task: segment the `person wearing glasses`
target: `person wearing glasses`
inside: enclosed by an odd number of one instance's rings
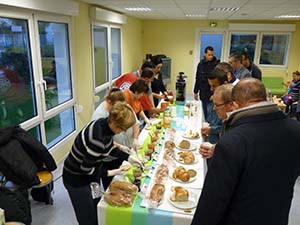
[[[214,92],[213,99],[213,103],[214,107],[213,108],[217,115],[219,119],[223,121],[227,118],[227,114],[232,111],[233,111],[234,108],[231,96],[233,85],[231,84],[224,84],[217,87]],[[214,153],[215,145],[208,145],[202,144],[204,145],[200,145],[199,152],[202,156],[202,157],[207,159],[212,157]],[[221,136],[226,132],[222,129],[220,133],[220,137]]]
[[[201,128],[201,134],[203,138],[213,144],[217,143],[218,142],[222,126],[222,122],[215,111],[212,103],[207,109],[208,114],[207,117],[206,121],[210,124],[210,126]],[[217,87],[224,84],[228,83],[227,73],[226,73],[222,70],[218,68],[215,68],[212,72],[212,73],[207,76],[211,91],[214,92]]]

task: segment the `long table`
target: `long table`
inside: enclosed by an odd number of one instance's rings
[[[185,211],[181,209],[174,207],[168,200],[172,186],[182,186],[186,188],[196,196],[198,201],[203,184],[205,174],[204,169],[204,161],[199,154],[198,149],[202,141],[201,137],[197,139],[189,139],[192,145],[196,145],[196,150],[193,152],[197,161],[195,164],[183,167],[194,168],[197,172],[197,176],[195,181],[188,183],[180,183],[169,177],[165,185],[166,190],[162,204],[157,207],[159,208],[147,208],[147,204],[143,201],[148,190],[147,190],[151,185],[151,176],[145,178],[142,188],[143,194],[139,194],[135,199],[132,207],[116,207],[108,205],[103,198],[102,198],[97,207],[98,219],[98,224],[101,225],[185,225],[190,224],[195,211],[195,207],[190,211]],[[202,123],[203,114],[200,102],[194,102],[194,109],[197,110],[187,115],[183,115],[184,106],[174,105],[170,107],[176,107],[177,116],[172,118],[171,126],[176,130],[176,141],[183,139],[183,135],[189,130],[200,131]],[[147,129],[143,129],[139,137],[139,144],[147,144],[148,133]],[[152,162],[153,169],[162,163],[162,157],[161,155],[164,150],[162,146],[162,151],[156,160]],[[120,176],[116,176],[113,180],[124,180],[124,177]],[[160,143],[167,141],[167,137],[161,136]],[[176,161],[175,161],[176,166],[183,165]],[[157,122],[153,119],[153,123]]]

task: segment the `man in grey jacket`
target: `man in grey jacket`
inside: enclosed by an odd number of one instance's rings
[[[229,63],[233,68],[234,70],[234,76],[240,80],[249,77],[251,77],[251,75],[248,69],[245,68],[242,63],[242,57],[241,53],[237,52],[230,54],[228,61]]]

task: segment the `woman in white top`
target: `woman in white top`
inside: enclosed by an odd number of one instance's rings
[[[92,116],[92,120],[95,120],[101,118],[107,118],[112,107],[117,101],[125,102],[125,97],[123,93],[120,89],[116,88],[112,88],[108,93],[106,96],[104,101],[97,107]],[[138,144],[139,128],[140,123],[138,119],[136,117],[136,124],[125,132],[123,132],[114,136],[114,141],[116,146],[121,149],[125,151],[129,151],[128,150],[133,147],[136,150]]]

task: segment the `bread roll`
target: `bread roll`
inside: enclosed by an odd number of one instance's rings
[[[187,164],[189,164],[194,163],[195,159],[195,157],[193,153],[191,152],[181,152],[177,153],[179,154],[179,160]]]
[[[170,199],[171,201],[176,202],[187,202],[189,197],[189,191],[184,188],[180,186],[175,186],[177,187],[172,187],[173,194]]]
[[[123,181],[115,181],[110,184],[109,189],[111,191],[119,191],[117,190],[125,191],[125,192],[134,194],[138,192],[138,187],[135,185],[131,183]]]
[[[179,179],[184,182],[185,182],[189,181],[190,177],[191,176],[187,173],[189,172],[183,172],[178,175],[178,179]]]
[[[186,140],[182,140],[179,144],[179,147],[183,149],[189,149],[191,144],[190,143],[190,142]]]
[[[197,173],[195,170],[191,169],[190,169],[187,171],[190,177],[194,177],[198,174]]]

